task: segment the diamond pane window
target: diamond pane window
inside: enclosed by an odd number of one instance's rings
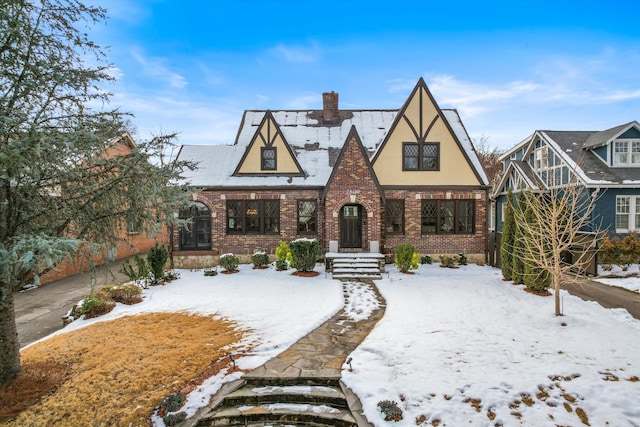
[[[418,157],[419,149],[418,144],[406,143],[403,148],[403,170],[419,170],[419,155]]]
[[[315,234],[317,231],[317,205],[315,200],[302,200],[298,202],[298,234]]]
[[[385,218],[385,229],[387,233],[404,233],[404,199],[386,199]]]
[[[272,147],[261,147],[261,170],[276,170],[276,149]]]
[[[437,208],[437,201],[423,201],[422,208],[422,234],[431,233],[435,233],[437,229],[437,218],[436,214]]]
[[[422,147],[422,170],[438,170],[438,157],[439,159],[438,150],[438,144],[423,144]]]

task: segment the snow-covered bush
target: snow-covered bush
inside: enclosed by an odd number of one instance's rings
[[[318,251],[319,247],[318,242],[316,239],[301,238],[293,241],[289,245],[295,268],[299,271],[304,272],[309,272],[313,270],[317,261]]]
[[[252,262],[254,266],[254,268],[259,269],[267,267],[269,263],[269,257],[267,253],[262,251],[253,254],[251,257]]]
[[[81,312],[87,319],[97,317],[105,314],[110,312],[115,306],[115,302],[105,299],[101,298],[93,293],[86,296],[83,301],[80,308]]]
[[[224,271],[231,272],[237,271],[239,263],[239,258],[231,253],[227,253],[220,256],[220,264],[224,270]]]

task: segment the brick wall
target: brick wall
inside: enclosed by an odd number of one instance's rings
[[[243,254],[252,254],[258,251],[264,251],[272,255],[281,241],[289,242],[301,237],[315,238],[319,239],[320,246],[324,244],[321,238],[323,231],[323,222],[322,207],[318,205],[318,233],[314,235],[305,234],[300,236],[297,231],[297,200],[310,199],[319,200],[319,190],[298,190],[258,191],[248,190],[246,191],[204,191],[197,195],[197,200],[205,204],[211,210],[212,246],[212,251],[197,251],[179,252],[179,230],[174,230],[172,243],[174,256],[193,256],[199,254],[205,256],[218,255],[226,253]],[[280,200],[280,232],[276,234],[227,234],[226,228],[227,224],[226,204],[227,200]]]
[[[391,251],[394,246],[402,243],[406,243],[414,245],[418,253],[435,255],[440,254],[453,254],[461,252],[484,256],[486,247],[487,231],[487,192],[483,190],[453,190],[441,189],[428,191],[400,190],[385,190],[385,197],[392,199],[405,199],[405,230],[404,234],[387,235],[384,240],[385,251]],[[421,208],[423,199],[459,200],[466,199],[475,200],[475,234],[421,234]]]
[[[340,209],[347,204],[358,204],[364,207],[362,229],[362,249],[368,252],[370,241],[381,241],[381,222],[382,214],[381,197],[379,189],[375,182],[368,160],[364,155],[357,140],[353,137],[345,143],[342,155],[335,167],[333,178],[327,187],[325,199],[326,233],[327,242],[331,240],[340,241]]]

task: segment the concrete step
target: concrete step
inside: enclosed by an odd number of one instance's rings
[[[345,397],[341,390],[333,387],[319,386],[303,386],[282,386],[244,387],[226,396],[223,402],[223,406],[240,406],[258,404],[290,403],[316,405],[329,405],[334,407],[346,409],[347,407]]]
[[[357,427],[358,423],[349,409],[349,405],[338,378],[280,378],[248,376],[240,387],[235,389],[226,395],[203,417],[198,420],[196,427],[222,426],[267,426],[319,426]]]
[[[197,426],[222,426],[245,425],[253,423],[262,423],[262,425],[272,425],[272,423],[307,425],[347,427],[357,427],[357,422],[348,409],[340,409],[325,405],[292,404],[288,403],[275,403],[262,405],[247,405],[239,407],[226,407],[219,410],[212,416],[200,421]]]
[[[341,273],[339,274],[334,274],[331,278],[338,280],[360,280],[364,279],[373,280],[379,280],[383,277],[379,274],[375,275],[373,274],[369,275],[357,274]]]

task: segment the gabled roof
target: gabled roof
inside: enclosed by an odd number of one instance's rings
[[[330,121],[324,119],[323,110],[245,110],[234,145],[183,145],[178,158],[198,163],[198,169],[185,174],[186,181],[196,187],[222,188],[293,187],[320,188],[326,186],[338,156],[350,133],[355,130],[369,159],[378,151],[400,110],[337,110],[337,117]],[[260,127],[272,121],[286,143],[288,151],[302,172],[298,174],[262,173],[240,173],[240,166],[258,140],[257,132]],[[466,159],[483,185],[488,185],[488,180],[456,110],[439,110],[445,126],[450,130]],[[421,78],[417,87],[426,86]]]
[[[500,180],[492,191],[492,198],[499,194],[506,191],[505,187],[508,179],[510,178],[515,179],[517,175],[526,183],[528,188],[534,191],[546,191],[547,189],[546,185],[538,176],[531,167],[531,165],[521,160],[512,160],[502,175]]]
[[[583,145],[584,149],[600,147],[607,144],[634,126],[640,129],[640,125],[637,121],[633,121],[628,123],[624,124],[599,132],[595,132],[587,138]]]
[[[232,175],[262,175],[267,174],[272,175],[295,176],[305,176],[304,170],[301,167],[287,140],[283,135],[278,124],[273,117],[270,111],[267,111],[262,120],[249,144],[246,148],[243,156]],[[256,158],[260,158],[260,148],[265,147],[275,147],[276,145],[280,146],[285,151],[278,156],[278,164],[283,163],[283,158],[286,158],[293,169],[282,171],[279,166],[275,171],[266,172],[264,171],[253,170],[249,172],[243,172],[243,168],[249,154],[254,150]]]
[[[574,168],[588,186],[609,185],[640,185],[640,169],[636,167],[610,167],[604,162],[594,153],[590,150],[586,149],[581,149],[585,143],[594,133],[590,132],[562,131],[541,131],[547,138],[558,146],[560,152],[570,159],[575,164]]]
[[[370,162],[370,153],[368,153],[362,143],[362,142],[354,125],[352,127],[346,139],[343,149],[341,149],[337,158],[335,161],[335,165],[329,178],[328,179],[327,184],[323,192],[322,197],[324,199],[331,184],[336,176],[340,171],[339,165],[344,159],[348,150],[348,144],[355,144],[362,157],[362,158],[370,177],[375,185],[381,198],[384,199],[384,193],[381,189],[380,184],[374,172]]]

